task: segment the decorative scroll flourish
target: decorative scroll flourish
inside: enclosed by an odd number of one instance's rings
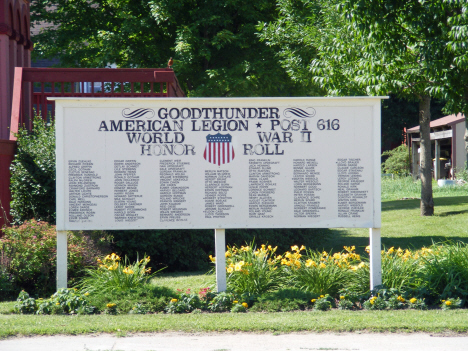
[[[151,118],[155,116],[155,113],[153,109],[143,108],[137,109],[133,111],[130,111],[130,109],[126,108],[122,111],[122,116],[126,118],[129,118],[134,119],[142,117],[148,114],[151,114],[148,116],[145,117],[147,118]]]
[[[315,116],[316,112],[314,108],[310,107],[305,109],[307,110],[297,108],[286,108],[284,111],[284,116],[287,118],[294,117],[307,118],[311,118]]]

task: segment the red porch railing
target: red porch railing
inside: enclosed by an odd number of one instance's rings
[[[185,96],[179,85],[173,69],[94,69],[72,68],[30,68],[16,67],[13,92],[11,121],[10,122],[10,140],[16,140],[14,135],[18,130],[18,126],[23,125],[28,129],[32,129],[32,118],[35,111],[45,119],[55,116],[55,101],[47,101],[48,97],[173,97],[181,97]]]

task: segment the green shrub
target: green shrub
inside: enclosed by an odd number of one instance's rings
[[[343,299],[339,301],[338,305],[338,309],[345,310],[355,310],[356,308],[355,304],[351,301],[346,299]]]
[[[264,300],[260,299],[252,306],[251,311],[260,312],[285,312],[299,310],[305,310],[310,304],[306,301],[295,299],[286,298],[279,300]]]
[[[0,268],[8,274],[16,290],[24,289],[35,295],[48,295],[55,291],[56,281],[56,230],[54,226],[47,223],[29,219],[19,226],[7,227],[3,229],[4,236],[0,240],[0,256],[4,258]],[[87,234],[80,232],[68,232],[68,275],[70,284],[74,283],[81,274],[84,267],[96,264],[95,257],[101,253],[97,244]]]
[[[198,294],[191,292],[189,288],[186,292],[178,291],[176,298],[172,298],[167,305],[165,309],[166,313],[189,313],[202,307],[202,302],[201,302]]]
[[[441,305],[442,310],[446,310],[457,309],[461,308],[463,301],[459,298],[449,298],[449,299],[441,301]]]
[[[457,168],[455,172],[456,178],[459,179],[463,180],[466,182],[468,182],[468,163],[466,162],[465,161],[464,167]]]
[[[296,310],[304,310],[310,308],[312,304],[310,300],[318,298],[318,295],[314,293],[297,289],[288,288],[284,289],[281,289],[277,291],[266,293],[258,297],[251,309],[253,311],[276,312],[284,312]]]
[[[4,268],[1,264],[0,267],[0,302],[3,301],[10,301],[14,299],[14,297],[18,295],[19,290],[16,286],[15,281],[15,277],[7,272],[5,266]]]
[[[408,308],[412,309],[425,310],[427,309],[427,305],[425,303],[424,299],[420,299],[416,298],[413,297],[408,300]]]
[[[238,302],[236,303],[235,303],[231,309],[231,312],[234,313],[243,313],[247,311],[246,303],[243,304]]]
[[[225,312],[230,310],[236,300],[236,296],[233,293],[229,292],[220,292],[209,302],[208,306],[208,310],[212,312]]]
[[[33,129],[30,133],[25,128],[20,129],[17,135],[17,141],[18,143],[17,152],[10,168],[11,172],[11,179],[10,183],[11,195],[11,213],[14,224],[20,224],[27,220],[34,218],[40,221],[46,221],[54,224],[56,219],[55,180],[55,130],[53,122],[47,123],[40,118],[36,116],[33,121]]]
[[[388,308],[388,305],[386,301],[381,297],[377,296],[373,296],[368,300],[363,303],[363,308],[369,310],[384,310]]]
[[[334,302],[333,298],[329,295],[328,294],[326,295],[322,295],[318,298],[316,299],[312,299],[313,303],[313,306],[314,310],[325,311],[330,310],[333,306],[333,302]]]
[[[171,296],[177,295],[175,291],[162,287],[155,286],[151,284],[145,284],[136,288],[120,291],[111,291],[107,292],[97,291],[88,295],[87,298],[91,305],[95,306],[100,311],[104,312],[107,308],[107,304],[118,302],[118,308],[121,313],[129,313],[138,305],[148,313],[163,312]]]
[[[233,292],[238,294],[249,293],[260,295],[266,292],[277,290],[285,284],[284,275],[280,266],[280,260],[281,256],[275,256],[276,249],[262,244],[258,250],[253,242],[249,246],[239,246],[228,247],[226,253],[227,285],[228,289]]]
[[[30,297],[28,293],[24,291],[21,291],[18,297],[14,306],[14,310],[16,313],[25,314],[33,314],[36,312],[37,308],[35,299]]]
[[[94,268],[87,268],[84,276],[76,286],[80,289],[94,294],[98,292],[102,294],[112,291],[122,291],[139,287],[145,284],[159,272],[151,273],[151,269],[146,267],[150,260],[149,256],[139,260],[138,258],[132,265],[126,256],[121,263],[121,258],[113,252],[102,259],[96,259],[100,267]]]
[[[445,243],[432,245],[429,249],[422,249],[419,255],[422,262],[422,276],[424,277],[422,285],[427,293],[423,296],[433,302],[440,298],[446,300],[460,298],[464,301],[468,298],[468,245],[464,243],[454,243],[449,242]]]
[[[415,290],[419,289],[422,283],[423,277],[421,272],[420,255],[418,251],[413,252],[409,250],[396,249],[392,246],[391,248],[382,250],[381,257],[382,279],[382,285],[386,287],[404,291]],[[363,261],[367,263],[360,270],[356,270],[354,276],[350,281],[350,289],[362,295],[369,291],[370,281],[370,273],[368,261],[368,257],[363,257]]]
[[[382,164],[382,170],[384,173],[397,175],[402,176],[407,176],[410,172],[410,163],[409,150],[405,143],[391,150],[383,152],[382,157],[389,156]]]
[[[290,278],[291,284],[295,287],[302,290],[316,293],[320,295],[328,294],[333,296],[337,295],[339,291],[349,285],[353,271],[362,268],[360,256],[354,253],[354,247],[346,247],[344,251],[336,254],[311,250],[307,250],[305,256],[299,253],[306,248],[294,246],[290,252],[286,252],[282,260],[282,264]]]
[[[90,305],[87,299],[88,293],[83,293],[75,289],[61,288],[55,293],[51,296],[50,301],[52,302],[52,306],[58,306],[62,309],[64,313],[71,314],[92,314],[97,311],[96,307]],[[38,304],[41,308],[41,304],[47,303],[47,301]]]

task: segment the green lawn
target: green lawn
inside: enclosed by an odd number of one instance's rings
[[[190,289],[195,292],[198,292],[200,288],[205,288],[210,286],[214,287],[216,283],[214,275],[210,274],[205,274],[205,272],[188,272],[182,273],[166,273],[158,274],[152,281],[152,283],[157,285],[166,287],[175,290],[179,289],[183,291]]]
[[[49,335],[59,334],[110,333],[115,333],[122,336],[128,333],[145,332],[180,331],[189,332],[228,331],[265,332],[332,331],[340,332],[349,331],[394,332],[457,332],[464,333],[468,332],[468,310],[444,311],[433,310],[424,312],[412,310],[388,311],[361,311],[357,312],[333,310],[326,312],[311,311],[307,312],[264,313],[247,313],[239,314],[229,313],[169,315],[165,314],[143,315],[123,315],[113,316],[105,315],[83,316],[42,316],[20,315],[0,315],[0,339],[10,336]]]

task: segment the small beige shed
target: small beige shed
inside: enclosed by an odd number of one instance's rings
[[[433,160],[433,176],[436,180],[441,179],[453,179],[457,169],[464,167],[467,157],[464,138],[465,130],[465,116],[461,114],[446,116],[430,122],[431,153]],[[407,141],[410,148],[411,156],[411,164],[412,174],[419,176],[420,152],[420,141],[419,126],[407,129]]]

